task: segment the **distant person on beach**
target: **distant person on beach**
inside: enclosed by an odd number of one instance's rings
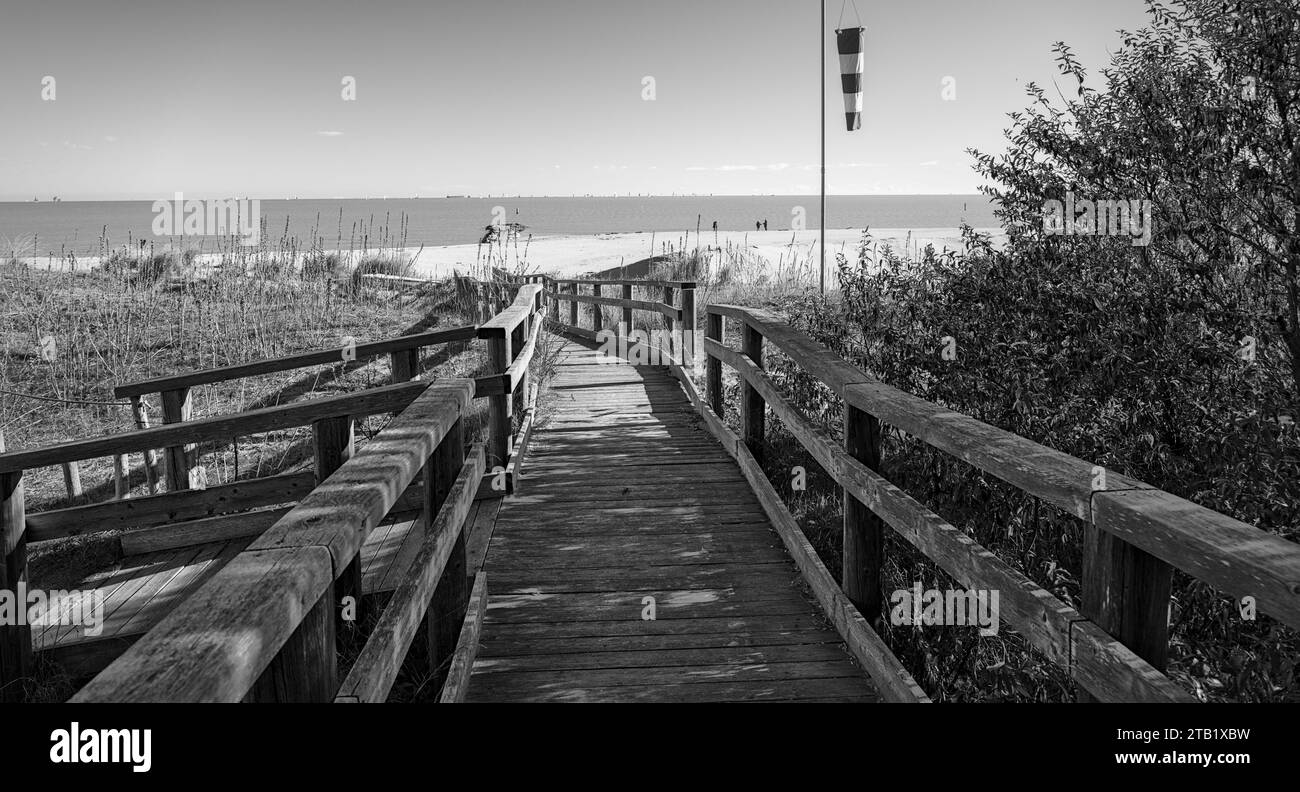
[[[718,221],[714,220],[712,226],[713,229],[716,233],[718,230]]]
[[[756,221],[756,231],[762,230],[761,229],[762,224],[761,221]]]
[[[766,231],[768,230],[768,221],[765,219],[763,222],[763,230]]]

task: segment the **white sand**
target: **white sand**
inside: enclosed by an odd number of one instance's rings
[[[574,277],[628,265],[663,253],[665,242],[677,249],[703,247],[741,248],[766,261],[774,268],[781,264],[788,266],[792,260],[807,262],[818,258],[818,231],[785,231],[713,233],[705,230],[697,242],[695,235],[644,233],[535,237],[525,245],[524,241],[506,248],[507,268],[516,270],[519,257],[526,254],[527,271],[548,273],[561,277]],[[962,250],[959,228],[937,229],[879,229],[872,232],[876,245],[890,244],[897,250],[920,251],[929,243],[937,249]],[[416,269],[427,277],[439,278],[450,275],[453,269],[469,270],[487,254],[487,249],[473,244],[425,249],[419,256]],[[833,262],[836,253],[844,252],[853,260],[862,237],[861,229],[827,230],[827,263]],[[981,229],[987,233],[1003,234],[999,229]],[[500,257],[502,250],[494,249],[494,259]]]
[[[546,273],[561,277],[575,277],[625,266],[665,252],[665,244],[679,250],[684,246],[692,250],[696,245],[743,252],[748,260],[765,260],[769,269],[788,268],[792,262],[804,265],[818,261],[817,230],[804,231],[720,232],[703,231],[699,240],[692,235],[638,233],[533,237],[503,246],[460,245],[406,249],[408,255],[417,256],[415,275],[432,279],[448,278],[455,270],[469,274],[490,262],[514,272]],[[898,250],[915,253],[931,243],[938,249],[962,250],[959,228],[931,229],[873,229],[872,236],[878,247],[888,243]],[[842,252],[855,260],[862,235],[861,229],[827,230],[827,262],[832,265],[836,254]],[[41,257],[27,259],[27,263],[38,268],[65,269],[67,262]],[[78,258],[77,270],[85,270],[99,265],[97,257]],[[199,256],[199,266],[215,264],[221,259],[217,253]],[[1003,233],[998,229],[980,229],[999,238]],[[524,257],[527,267],[520,267],[520,257]]]

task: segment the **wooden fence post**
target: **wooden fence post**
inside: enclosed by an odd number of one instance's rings
[[[761,465],[764,458],[765,422],[765,402],[756,389],[745,380],[742,384],[741,419],[743,440],[754,457]],[[759,369],[763,369],[763,336],[758,330],[750,326],[749,322],[743,322],[742,353],[753,361]]]
[[[575,299],[570,302],[570,321],[569,323],[571,327],[579,327],[579,302]],[[569,285],[569,290],[576,299],[579,293],[579,286],[576,282]]]
[[[470,592],[467,578],[468,568],[466,537],[463,529],[457,539],[433,595],[426,618],[426,632],[428,652],[428,669],[434,676],[434,692],[439,691],[446,677],[447,668],[455,651]],[[439,510],[445,502],[465,461],[463,422],[457,419],[425,467],[425,531],[430,530]]]
[[[314,439],[316,486],[320,485],[350,458],[355,448],[355,420],[350,416],[339,416],[314,422],[312,426]],[[335,582],[334,591],[338,599],[336,603],[337,632],[341,634],[347,629],[352,629],[361,623],[363,598],[361,562],[359,552]],[[351,598],[352,609],[346,608],[345,598]],[[353,619],[345,619],[350,609]]]
[[[506,467],[509,461],[512,424],[512,394],[489,396],[489,458],[486,463],[489,473],[495,466]],[[494,336],[488,339],[488,346],[491,374],[502,374],[507,371],[513,359],[510,334],[502,332],[501,336]]]
[[[332,701],[339,688],[334,610],[336,585],[330,584],[318,602],[311,609],[250,690],[246,700],[258,703],[327,703]]]
[[[511,364],[520,353],[526,344],[529,337],[533,315],[529,313],[512,332],[511,357]],[[520,387],[516,388],[510,395],[512,402],[512,414],[521,413],[526,404],[524,397],[527,387],[527,372],[523,372],[520,382]]]
[[[420,356],[420,348],[411,348],[413,349],[400,350],[390,353],[392,376],[392,384],[398,384],[412,381],[416,377],[419,370]]]
[[[712,356],[708,356],[706,364],[706,387],[709,406],[720,419],[724,416],[724,410],[722,388],[722,365],[720,360]],[[707,317],[707,337],[719,343],[723,342],[723,315],[715,313],[709,313]]]
[[[633,328],[633,311],[631,307],[625,304],[622,309],[622,324],[621,333],[624,338],[630,339]],[[625,283],[622,287],[622,299],[630,302],[633,298],[633,286]],[[630,348],[630,340],[627,343]]]
[[[158,461],[157,452],[151,449],[144,451],[145,473],[150,496],[157,493],[157,467]],[[138,429],[149,429],[147,406],[141,396],[132,396],[131,400],[133,416]]]
[[[548,278],[545,287],[549,288],[545,299],[549,300],[550,317],[553,325],[559,325],[559,287],[557,283]]]
[[[25,528],[25,510],[22,471],[0,473],[0,591],[8,592],[17,608],[26,608],[27,558]],[[19,619],[20,624],[0,624],[0,702],[22,702],[25,696],[23,680],[29,676],[33,667],[31,630],[25,619]],[[0,453],[5,450],[4,434],[0,431]]]
[[[1082,614],[1162,673],[1167,667],[1169,630],[1168,620],[1173,568],[1167,563],[1107,532],[1097,525],[1087,524],[1084,528],[1082,571]],[[1080,690],[1080,700],[1091,700],[1091,696]]]
[[[195,449],[195,445],[169,446],[164,452],[166,464],[167,486],[170,491],[186,490],[198,487],[198,475],[193,458]],[[192,417],[192,395],[189,387],[161,392],[161,399],[164,424],[169,424],[187,421]]]
[[[671,357],[679,357],[681,354],[681,344],[675,343],[674,334],[674,320],[670,317],[665,317],[665,325],[667,330],[668,344],[668,352]],[[663,289],[663,303],[671,307],[674,306],[675,292],[674,288],[666,285]],[[683,358],[683,366],[685,366],[685,362]]]
[[[843,519],[842,588],[845,594],[869,622],[873,622],[881,614],[884,524],[870,509],[845,490],[843,494]],[[844,402],[844,446],[847,453],[870,469],[879,472],[881,444],[880,424],[877,418]]]
[[[77,499],[83,495],[83,490],[79,466],[79,462],[74,461],[61,464],[69,504],[75,504]]]
[[[114,455],[114,482],[115,490],[114,499],[119,500],[126,499],[129,495],[130,490],[129,479],[129,466],[127,457],[124,455]]]
[[[598,334],[603,331],[603,317],[602,306],[597,303],[593,303],[593,330]],[[592,284],[593,297],[601,297],[601,284]]]
[[[682,366],[687,371],[694,371],[697,362],[696,353],[696,340],[697,324],[695,291],[694,284],[681,288],[681,299],[682,321],[681,325],[682,339]]]

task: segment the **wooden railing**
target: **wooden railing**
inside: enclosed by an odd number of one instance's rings
[[[28,450],[0,453],[0,534],[3,538],[4,574],[0,578],[0,589],[14,591],[27,580],[27,544],[124,527],[141,528],[299,500],[318,483],[324,481],[353,453],[355,420],[366,416],[404,411],[428,384],[417,382],[387,386],[379,389],[198,420]],[[204,491],[185,491],[26,515],[23,483],[24,471],[92,459],[124,455],[148,449],[212,441],[229,442],[239,437],[305,426],[313,428],[315,471],[238,482]],[[30,626],[0,626],[0,686],[15,696],[13,681],[26,676],[32,665]],[[267,513],[218,515],[190,527],[201,532],[207,542],[251,536],[267,528]],[[169,528],[156,531],[134,531],[123,536],[122,542],[153,543],[152,550],[197,543],[184,532]],[[348,584],[361,585],[358,573]]]
[[[479,380],[476,395],[489,398],[488,476],[493,489],[500,490],[503,483],[506,492],[513,492],[516,482],[515,463],[531,432],[535,399],[535,393],[529,381],[529,368],[534,358],[543,324],[544,291],[541,282],[521,285],[511,305],[478,328],[477,336],[487,342],[493,375]],[[513,418],[516,414],[522,416],[517,444]]]
[[[386,354],[390,356],[393,383],[407,382],[418,376],[421,351],[427,347],[473,339],[477,335],[475,326],[464,326],[372,342],[316,351],[124,384],[114,388],[115,398],[130,398],[138,429],[149,428],[148,408],[144,398],[159,393],[164,424],[186,422],[192,417],[192,389],[198,386],[316,366],[364,362]],[[194,445],[167,447],[163,452],[167,490],[200,489],[204,484],[197,479],[197,462]],[[156,465],[155,449],[145,449],[145,472],[151,494],[156,490]]]
[[[137,400],[149,393],[163,393],[165,404],[186,403],[178,421],[132,432],[0,454],[0,533],[5,539],[4,567],[0,572],[0,589],[16,590],[26,579],[26,544],[129,527],[119,540],[121,553],[133,554],[259,535],[278,523],[291,509],[265,507],[300,502],[353,455],[355,420],[370,415],[402,412],[429,384],[407,381],[418,374],[419,350],[426,346],[476,338],[487,338],[495,373],[474,380],[471,397],[489,398],[493,418],[485,443],[494,450],[493,468],[483,456],[473,469],[480,478],[473,490],[477,497],[503,497],[515,488],[513,413],[523,412],[517,447],[525,446],[532,421],[533,399],[527,376],[542,325],[542,287],[538,284],[512,287],[519,294],[514,303],[482,327],[470,326],[138,382],[119,387],[116,394]],[[132,453],[160,448],[185,449],[186,457],[171,453],[172,464],[189,469],[194,462],[189,450],[204,442],[230,442],[242,436],[312,425],[316,472],[284,474],[201,489],[179,486],[172,492],[26,515],[22,484],[24,471],[53,465],[72,466],[83,460],[104,457],[124,458]],[[394,385],[368,391],[200,419],[191,418],[188,407],[190,389],[199,385],[323,364],[367,360],[383,354],[392,355]],[[10,697],[18,687],[6,684],[27,675],[32,665],[30,627],[0,627],[0,685]],[[360,570],[355,568],[338,583],[339,590],[360,600]],[[413,492],[397,491],[403,512],[413,507]],[[174,484],[188,484],[188,475],[176,475]],[[454,645],[455,636],[442,635],[443,643]]]
[[[380,434],[347,460],[243,552],[215,574],[74,697],[72,701],[226,701],[383,701],[418,631],[427,636],[426,670],[435,674],[449,666],[469,601],[463,526],[485,466],[481,445],[465,457],[462,422],[475,393],[471,380],[445,380],[433,384],[413,383],[421,392]],[[424,524],[428,527],[419,551],[346,680],[338,681],[336,621],[354,594],[346,580],[370,531],[383,520],[421,470],[425,470]]]
[[[629,339],[633,337],[635,312],[646,312],[663,317],[667,334],[663,344],[655,344],[652,338],[646,342],[654,347],[658,359],[678,365],[690,365],[696,354],[696,324],[695,281],[611,280],[547,280],[547,294],[550,304],[550,319],[559,331],[599,342],[609,339]],[[621,310],[620,320],[615,327],[606,327],[603,307],[613,307]],[[580,306],[591,306],[591,328],[583,327]],[[637,289],[650,292],[659,299],[634,299]],[[604,296],[605,289],[617,290],[618,297]],[[560,302],[568,302],[567,312],[561,311]],[[583,293],[584,288],[590,290],[590,294]]]
[[[870,377],[769,312],[737,306],[707,306],[706,396],[698,405],[715,434],[731,435],[723,421],[722,364],[731,367],[741,380],[740,436],[731,450],[750,461],[742,466],[756,490],[771,489],[760,467],[768,408],[844,491],[843,593],[858,611],[872,619],[882,612],[883,529],[890,527],[965,587],[999,591],[1001,615],[1025,640],[1066,671],[1080,687],[1099,700],[1193,701],[1192,697],[1164,675],[1168,643],[1168,616],[1172,571],[1175,567],[1236,598],[1253,597],[1259,610],[1292,627],[1300,627],[1300,546],[1109,470],[1099,478],[1101,468],[897,390]],[[887,424],[1078,517],[1085,524],[1082,613],[1068,606],[880,475],[882,424]],[[763,371],[764,343],[772,343],[804,371],[826,385],[844,404],[844,441],[838,443],[802,414]],[[724,317],[734,321],[740,338],[740,352],[724,345]]]

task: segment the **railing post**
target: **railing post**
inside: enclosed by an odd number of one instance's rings
[[[880,614],[882,605],[883,525],[879,517],[846,490],[843,494],[842,588],[849,599],[871,624]],[[850,405],[846,401],[844,405],[844,446],[847,453],[873,471],[879,471],[881,446],[880,425],[877,418]]]
[[[549,302],[550,318],[553,325],[559,325],[559,286],[554,280],[547,278],[544,286],[547,290],[546,298]]]
[[[316,486],[320,485],[350,458],[355,448],[355,422],[351,416],[341,416],[313,422]],[[363,596],[360,557],[359,553],[335,582],[334,590],[337,597],[337,630],[341,633],[345,627],[355,627],[361,623]],[[351,609],[347,608],[346,598],[351,598]],[[352,619],[343,618],[350,611]]]
[[[520,323],[512,334],[511,357],[511,363],[518,357],[528,340],[534,315],[530,313]],[[521,413],[526,405],[526,395],[528,384],[528,375],[526,370],[521,376],[518,388],[510,395],[512,399],[512,409],[517,413]]]
[[[569,285],[569,292],[575,297],[570,303],[570,320],[569,325],[572,327],[579,327],[579,304],[576,299],[579,293],[579,286],[576,282]]]
[[[416,376],[419,369],[420,351],[417,347],[412,349],[400,350],[390,353],[392,376],[392,384],[399,384],[412,381]]]
[[[682,328],[682,367],[688,371],[694,371],[697,362],[696,353],[696,342],[697,322],[695,292],[694,283],[682,287],[681,292]]]
[[[61,465],[62,470],[69,503],[74,504],[83,494],[83,489],[79,465],[75,460],[70,462],[66,462]]]
[[[709,407],[721,419],[724,414],[722,387],[722,365],[720,360],[712,356],[708,356],[706,363],[706,390]],[[707,316],[707,337],[719,343],[723,342],[723,315],[710,312]]]
[[[747,447],[761,466],[764,457],[765,423],[765,402],[759,393],[747,381],[743,381],[741,409],[742,437]],[[763,335],[746,321],[742,325],[742,353],[753,361],[759,369],[763,369]]]
[[[171,446],[164,450],[168,490],[175,491],[200,488],[198,472],[193,459],[196,446],[192,445]],[[189,387],[161,392],[161,400],[164,425],[188,421],[192,415],[192,395]]]
[[[602,306],[597,303],[593,303],[593,330],[598,334],[603,330],[603,317]],[[601,285],[597,283],[592,285],[593,296],[599,298],[601,295]]]
[[[338,690],[337,653],[334,610],[336,586],[332,582],[317,603],[312,607],[276,656],[262,673],[245,699],[257,703],[330,703]]]
[[[622,309],[622,326],[621,331],[624,337],[630,339],[633,328],[633,310],[629,305],[625,304]],[[622,287],[622,300],[630,302],[633,298],[633,286],[625,283]],[[630,341],[627,341],[628,345],[630,346]]]
[[[157,493],[157,454],[155,450],[149,449],[144,452],[145,474],[150,496]],[[149,421],[147,409],[141,396],[132,396],[131,400],[133,416],[138,429],[149,429]]]
[[[130,488],[129,483],[129,465],[126,455],[114,455],[114,472],[113,476],[115,490],[114,499],[119,500],[126,499],[129,495]]]
[[[25,528],[25,510],[22,471],[0,473],[0,592],[7,592],[16,608],[26,608],[27,558]],[[25,696],[23,680],[29,676],[33,667],[31,631],[25,619],[15,619],[13,624],[0,622],[0,702],[22,702]],[[5,450],[4,434],[0,431],[0,453]]]
[[[665,317],[665,322],[669,347],[668,351],[671,357],[679,357],[681,354],[681,345],[674,342],[674,329],[675,321],[670,317]],[[675,291],[673,287],[666,285],[663,289],[663,303],[668,306],[674,307]],[[686,361],[682,359],[683,366],[685,367]]]
[[[490,458],[487,463],[489,472],[496,466],[506,467],[509,461],[512,420],[512,394],[506,394],[489,396],[489,444]],[[500,336],[493,336],[488,339],[488,346],[491,374],[504,374],[508,369],[513,359],[510,334],[501,331]]]
[[[438,692],[445,679],[448,665],[454,653],[469,598],[467,549],[465,531],[461,530],[435,590],[427,613],[425,626],[428,651],[428,669],[434,678],[434,691]],[[425,531],[430,530],[440,509],[445,502],[466,459],[462,419],[457,419],[425,466]]]
[[[1167,563],[1109,533],[1098,525],[1088,524],[1084,526],[1082,570],[1082,614],[1162,673],[1167,667],[1169,630],[1168,620],[1173,568]],[[1091,700],[1090,696],[1080,689],[1081,700]]]

